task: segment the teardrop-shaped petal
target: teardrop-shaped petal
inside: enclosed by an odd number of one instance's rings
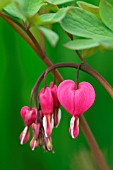
[[[82,114],[90,108],[94,102],[95,98],[95,92],[93,87],[90,83],[86,82],[82,82],[78,85],[78,89],[76,89],[76,83],[74,81],[70,80],[66,80],[64,81],[58,86],[58,90],[57,92],[58,98],[62,106],[73,116],[78,116]]]

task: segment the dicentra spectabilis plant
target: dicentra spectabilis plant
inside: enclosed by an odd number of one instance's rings
[[[54,153],[52,141],[52,131],[60,125],[61,117],[63,118],[63,114],[61,115],[61,106],[65,109],[67,113],[71,114],[70,121],[69,130],[68,130],[72,138],[76,138],[79,134],[79,124],[96,159],[99,165],[102,170],[107,170],[109,169],[95,140],[87,123],[82,115],[93,105],[96,95],[93,85],[83,80],[80,83],[79,78],[80,70],[89,74],[97,80],[102,85],[113,99],[113,89],[105,79],[86,62],[85,58],[91,56],[99,49],[113,49],[113,7],[105,0],[100,0],[99,7],[80,1],[77,2],[78,6],[77,8],[74,0],[27,0],[5,0],[0,2],[0,17],[1,17],[18,32],[42,60],[48,68],[40,75],[31,92],[30,101],[30,106],[23,106],[20,112],[22,118],[25,126],[20,135],[20,143],[24,144],[29,141],[30,135],[30,127],[32,130],[32,137],[30,144],[31,149],[34,150],[38,147],[42,147],[47,152],[49,151]],[[44,41],[44,35],[54,48],[60,38],[57,33],[52,30],[52,26],[54,23],[58,23],[64,32],[71,40],[63,45],[70,50],[74,50],[81,61],[79,64],[65,62],[53,64],[50,60],[46,53]],[[75,80],[68,79],[64,81],[57,69],[63,67],[68,67],[77,69]],[[54,81],[52,79],[48,87],[46,80],[49,72],[52,72]],[[39,86],[43,79],[44,81],[44,87],[39,92]],[[70,2],[70,6],[66,5]]]

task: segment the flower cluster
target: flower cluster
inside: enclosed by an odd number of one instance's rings
[[[33,136],[33,137],[30,143],[30,147],[31,147],[33,151],[36,147],[41,146],[43,147],[45,151],[52,151],[53,153],[52,141],[51,137],[52,131],[53,128],[58,127],[59,123],[60,123],[61,115],[60,104],[57,95],[57,86],[52,82],[51,82],[49,87],[44,88],[40,91],[39,98],[41,109],[34,108],[30,109],[29,107],[25,106],[22,108],[20,112],[23,120],[24,120],[25,127],[23,131],[20,136],[20,138],[21,144],[25,144],[29,139],[29,127],[32,126]]]
[[[30,143],[30,147],[31,147],[33,151],[36,147],[41,146],[43,147],[45,151],[52,151],[53,153],[52,141],[51,136],[53,128],[57,127],[59,124],[61,117],[60,103],[63,107],[64,107],[66,111],[70,113],[72,116],[70,123],[69,131],[72,138],[76,138],[78,136],[79,132],[79,116],[85,112],[91,107],[94,102],[95,98],[95,93],[94,89],[90,83],[86,82],[81,82],[77,87],[77,84],[71,80],[66,80],[62,82],[61,82],[59,86],[58,87],[52,82],[50,83],[50,87],[43,88],[40,92],[39,96],[40,108],[32,108],[30,109],[29,107],[25,106],[21,109],[21,115],[24,121],[25,127],[23,131],[20,136],[20,138],[21,144],[25,144],[29,139],[29,129],[32,125],[33,137]]]

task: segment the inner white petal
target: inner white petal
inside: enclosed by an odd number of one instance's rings
[[[34,150],[36,145],[36,141],[35,139],[34,144],[32,150],[33,152]]]
[[[27,125],[24,129],[24,130],[22,134],[22,138],[20,144],[23,144],[24,140],[25,137],[28,129],[28,127]]]
[[[58,123],[56,127],[56,129],[59,125],[61,118],[61,109],[59,107],[58,112]]]
[[[51,124],[53,130],[54,127],[54,120],[53,115],[52,113],[52,117]]]
[[[48,137],[47,133],[46,132],[47,123],[46,116],[44,116],[43,119],[43,126],[46,138],[47,137]]]
[[[75,118],[74,115],[71,119],[70,124],[70,131],[72,138],[76,138],[74,136],[74,126]]]

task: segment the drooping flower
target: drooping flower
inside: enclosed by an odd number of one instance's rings
[[[55,82],[51,82],[50,85],[50,87],[53,99],[53,119],[54,127],[58,127],[59,124],[61,119],[61,114],[60,105],[57,95],[57,86],[53,83]]]
[[[30,146],[32,150],[33,150],[39,146],[41,146],[42,142],[43,142],[42,139],[42,130],[41,132],[42,126],[42,122],[37,121],[37,122],[32,124],[33,137],[30,143]],[[39,109],[37,116],[39,114],[41,121],[43,119],[43,115],[44,116],[42,111],[40,110]]]
[[[35,121],[37,117],[36,109],[32,108],[31,110],[28,106],[24,106],[24,108],[23,106],[20,112],[20,113],[25,125],[25,127],[20,136],[20,138],[21,144],[25,144],[29,139],[29,127],[34,121],[35,123]]]
[[[40,145],[40,142],[39,137],[41,124],[39,123],[33,123],[32,126],[33,133],[33,137],[30,143],[30,146],[32,149],[33,150]]]
[[[69,130],[72,137],[75,138],[78,136],[79,132],[79,119],[78,117],[85,112],[91,107],[94,102],[95,98],[95,92],[93,87],[90,83],[86,82],[82,82],[78,85],[78,89],[76,89],[76,83],[74,81],[70,80],[66,80],[62,82],[61,82],[59,86],[58,87],[57,95],[61,105],[65,108],[67,112],[69,112],[72,116],[72,118],[70,122],[70,128]]]
[[[48,137],[51,135],[52,131],[52,127],[51,123],[53,111],[53,99],[52,95],[51,90],[48,86],[47,88],[43,89],[45,88],[42,89],[39,96],[41,108],[42,108],[42,111],[44,115],[43,120],[43,125],[45,133],[45,136]]]

